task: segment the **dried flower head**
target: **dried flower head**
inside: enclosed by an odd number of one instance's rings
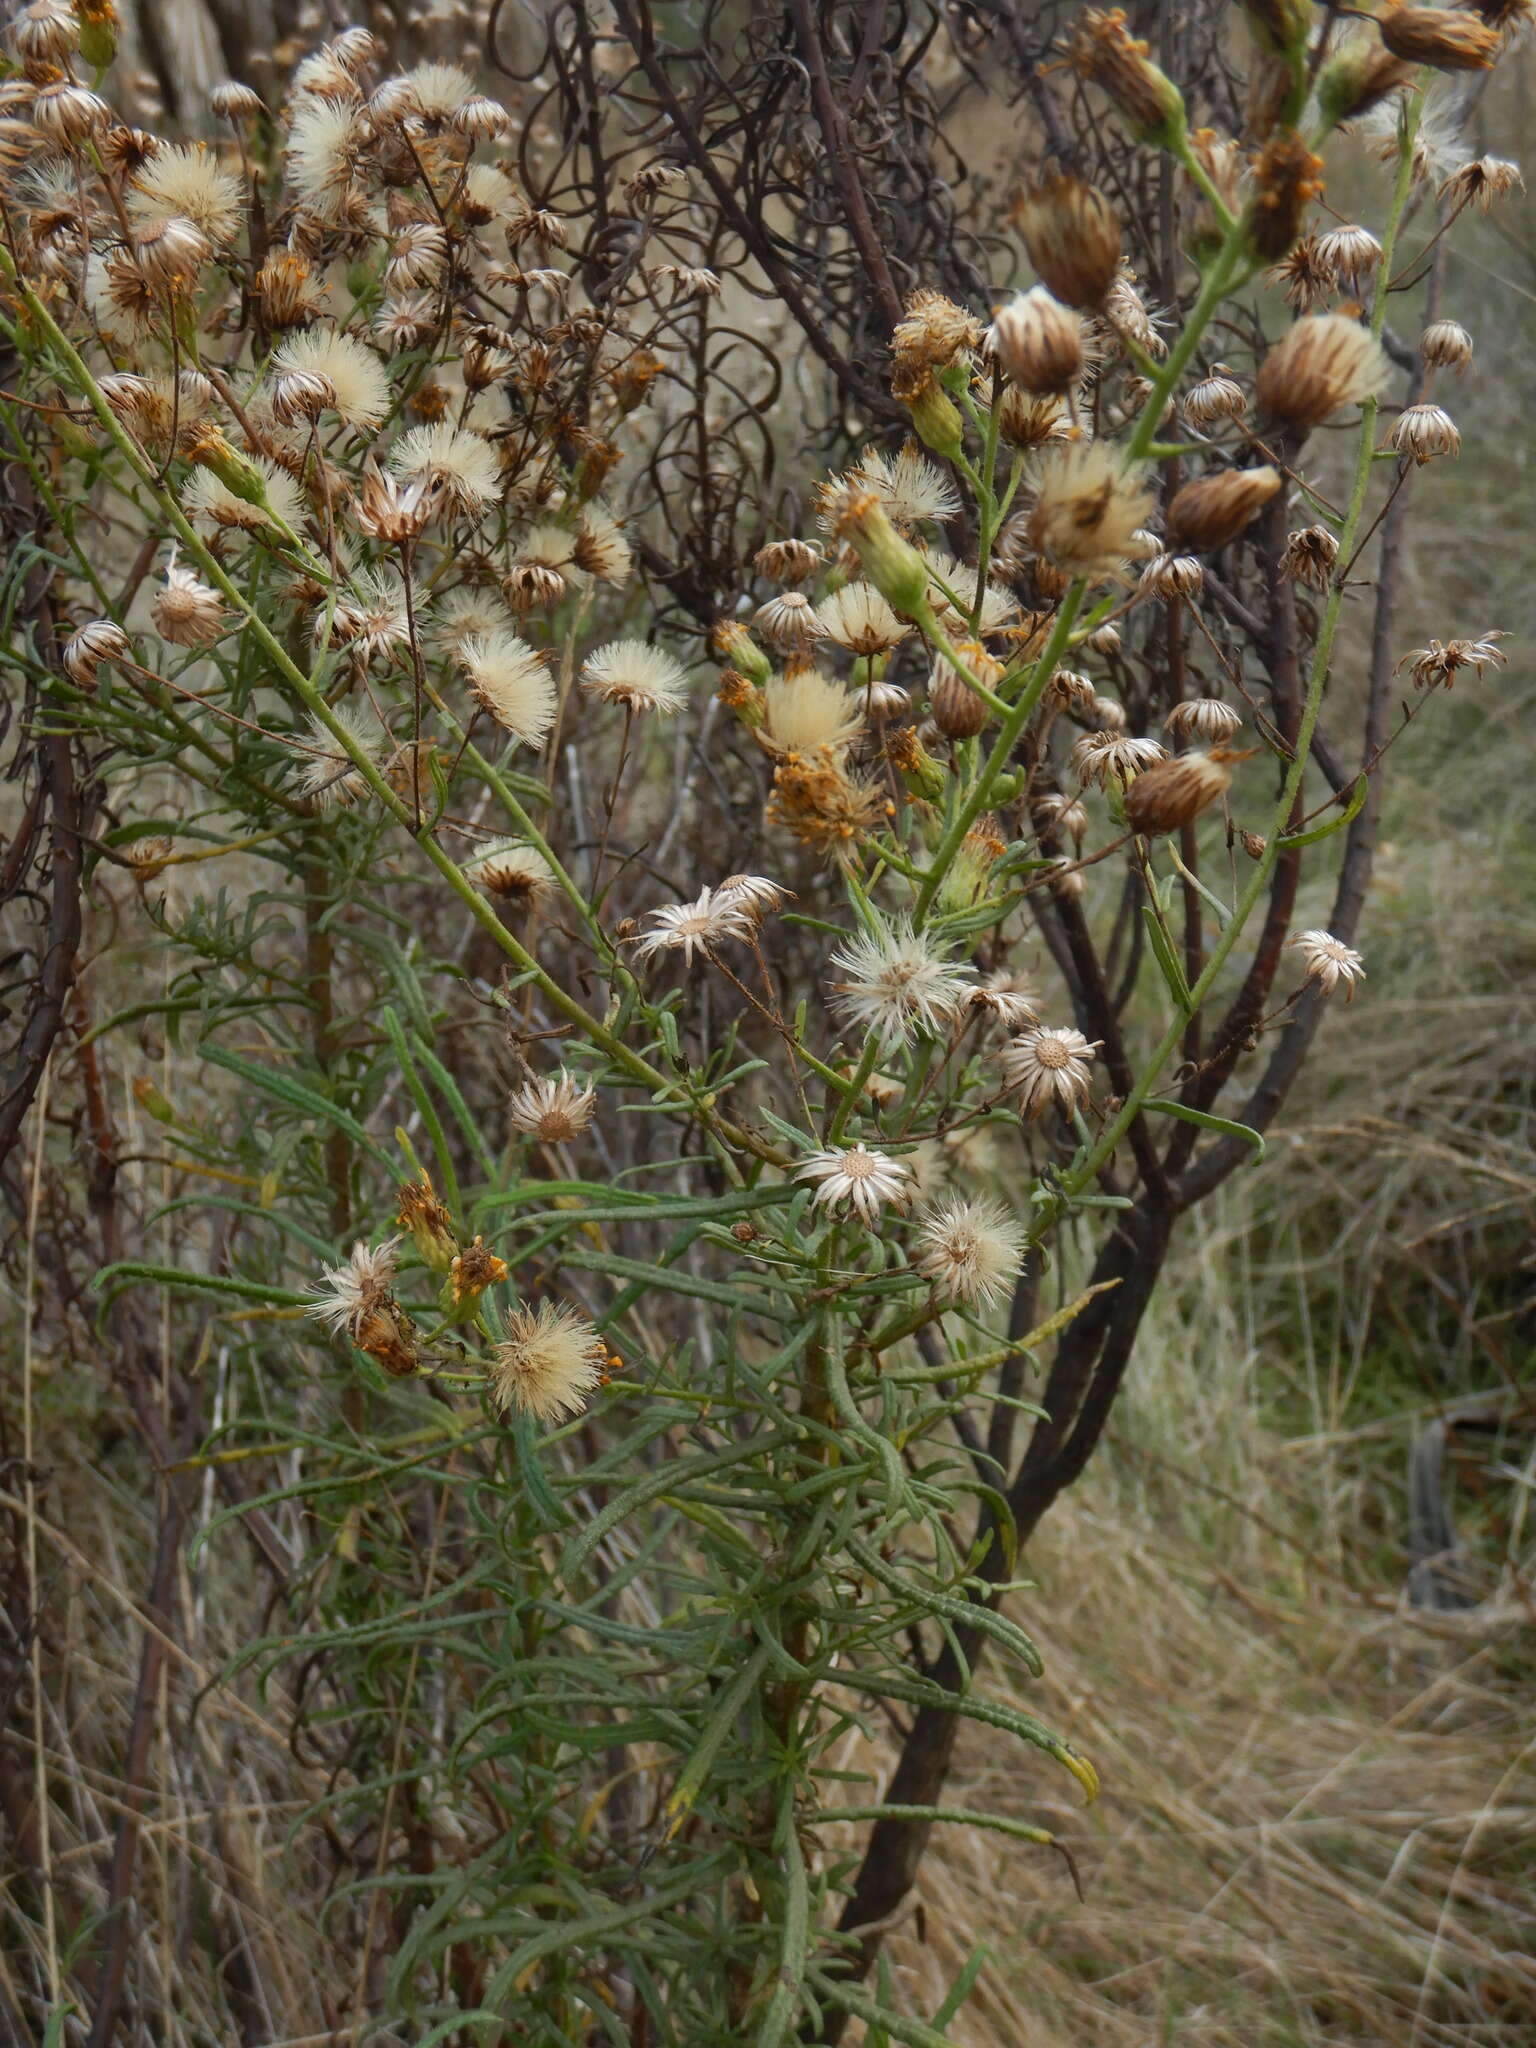
[[[758,737],[770,752],[785,755],[803,755],[847,745],[862,730],[862,707],[858,694],[812,668],[798,667],[769,682],[763,694],[764,719]]]
[[[892,348],[897,361],[932,371],[948,367],[960,356],[980,346],[982,330],[979,320],[939,292],[919,287],[907,299],[903,317],[892,333]]]
[[[1140,535],[1153,503],[1143,465],[1128,463],[1120,451],[1109,444],[1069,444],[1046,452],[1039,460],[1035,501],[1027,529],[1031,547],[1068,575],[1102,581],[1124,579],[1126,559],[1147,551]]]
[[[727,877],[718,884],[715,892],[718,899],[731,901],[755,925],[760,924],[764,918],[777,912],[785,902],[792,899],[793,892],[767,877],[743,873]]]
[[[1052,295],[1066,305],[1091,312],[1100,310],[1120,267],[1122,252],[1121,226],[1113,208],[1101,193],[1071,175],[1049,178],[1024,193],[1015,206],[1013,215],[1034,270]]]
[[[1203,428],[1221,419],[1240,419],[1247,410],[1246,394],[1225,364],[1215,363],[1208,374],[1193,386],[1184,399],[1181,408],[1185,419],[1192,427]]]
[[[905,921],[850,936],[831,955],[833,1009],[844,1026],[876,1036],[885,1052],[909,1041],[917,1030],[936,1037],[959,1013],[967,1000],[970,968],[953,964]]]
[[[605,1377],[610,1354],[597,1332],[583,1316],[567,1306],[543,1302],[536,1312],[520,1307],[506,1314],[503,1340],[497,1345],[491,1365],[491,1399],[503,1413],[512,1410],[549,1425],[580,1413]]]
[[[1330,994],[1343,981],[1347,1001],[1351,1000],[1355,982],[1365,977],[1361,955],[1325,930],[1313,929],[1296,933],[1286,943],[1300,953],[1306,978],[1318,984],[1324,995]]]
[[[534,908],[548,895],[554,884],[554,873],[548,861],[538,849],[526,843],[508,840],[489,844],[464,863],[463,873],[478,887],[515,909]]]
[[[546,1144],[568,1143],[586,1129],[593,1119],[597,1098],[595,1087],[585,1087],[562,1067],[556,1076],[533,1080],[512,1094],[508,1108],[509,1119],[516,1129]]]
[[[583,688],[603,701],[620,704],[629,712],[671,714],[687,703],[687,676],[681,664],[663,649],[634,638],[608,643],[590,653],[580,673]]]
[[[1397,664],[1398,671],[1407,666],[1416,687],[1453,687],[1456,675],[1462,668],[1473,668],[1480,678],[1488,665],[1504,665],[1508,658],[1496,644],[1507,634],[1495,630],[1475,639],[1456,639],[1445,644],[1433,639],[1427,648],[1414,650]]]
[[[1429,369],[1448,368],[1461,374],[1471,365],[1474,346],[1472,338],[1466,329],[1453,320],[1443,319],[1429,323],[1420,335],[1419,346],[1420,359]]]
[[[866,448],[846,481],[874,494],[887,516],[900,529],[954,517],[961,507],[958,492],[947,476],[925,457],[913,443],[907,443],[893,460],[875,448]]]
[[[1439,456],[1460,454],[1461,434],[1449,414],[1433,403],[1421,403],[1405,408],[1392,427],[1385,445],[1419,465]]]
[[[1091,1085],[1090,1063],[1097,1048],[1074,1028],[1037,1028],[1012,1037],[999,1056],[1004,1090],[1021,1094],[1021,1114],[1032,1119],[1040,1117],[1054,1103],[1067,1110],[1081,1107],[1086,1102]]]
[[[370,433],[383,422],[391,402],[391,390],[384,366],[374,352],[355,337],[326,328],[316,328],[288,338],[275,353],[272,365],[280,381],[284,376],[320,379],[329,394],[321,402],[351,427]]]
[[[1317,426],[1346,404],[1359,404],[1378,394],[1388,378],[1389,367],[1384,351],[1369,329],[1343,314],[1323,314],[1298,319],[1267,353],[1259,371],[1256,388],[1260,404],[1267,413],[1300,432]]]
[[[396,1377],[415,1372],[420,1362],[410,1323],[394,1297],[395,1253],[401,1239],[395,1237],[374,1248],[359,1240],[345,1262],[325,1270],[309,1290],[313,1301],[308,1313],[335,1335],[345,1335]]]
[[[817,543],[796,537],[789,538],[765,544],[754,556],[754,565],[759,573],[771,581],[787,586],[795,586],[806,580],[822,564],[822,551]]]
[[[740,897],[705,887],[696,899],[678,904],[662,906],[647,913],[648,930],[635,941],[637,957],[648,960],[669,952],[682,950],[685,968],[692,965],[696,948],[708,957],[713,947],[726,940],[746,940],[752,938],[752,922]]]
[[[557,686],[539,653],[512,633],[493,629],[490,633],[471,635],[463,641],[459,657],[479,703],[501,727],[526,746],[541,748],[552,726],[557,706]]]
[[[1160,553],[1141,570],[1138,587],[1142,594],[1151,597],[1189,600],[1199,596],[1204,586],[1204,568],[1197,556]]]
[[[1283,258],[1268,273],[1270,280],[1283,290],[1288,303],[1298,312],[1311,312],[1326,301],[1334,291],[1334,275],[1318,259],[1319,240],[1315,234],[1308,234],[1300,238]]]
[[[803,653],[825,634],[825,629],[811,601],[799,590],[786,590],[767,600],[754,614],[753,624],[758,633],[772,645],[788,652]]]
[[[817,607],[816,617],[825,635],[850,652],[865,657],[889,652],[911,631],[873,584],[860,579],[842,586]]]
[[[451,514],[469,516],[480,513],[499,494],[500,478],[495,449],[477,433],[442,421],[410,429],[396,442],[389,455],[389,469],[404,481],[424,483],[436,491],[438,503]]]
[[[1017,388],[1032,395],[1058,395],[1072,388],[1082,375],[1086,359],[1082,323],[1078,315],[1040,286],[1016,296],[997,310],[985,338],[985,349]]]
[[[1241,729],[1241,715],[1231,706],[1219,699],[1209,697],[1186,700],[1174,706],[1164,720],[1164,730],[1179,742],[1196,739],[1219,746],[1231,738]]]
[[[191,220],[217,249],[230,245],[239,229],[243,212],[244,193],[239,179],[221,166],[212,151],[200,145],[181,145],[164,143],[137,173],[127,198],[128,210],[135,224],[146,225],[179,217]]]
[[[917,1267],[931,1282],[940,1299],[989,1308],[1005,1298],[1023,1262],[1028,1236],[1011,1210],[991,1198],[968,1199],[953,1194],[919,1218]]]
[[[1282,572],[1297,582],[1321,592],[1326,592],[1331,584],[1339,553],[1338,539],[1328,527],[1315,525],[1289,534],[1282,559]]]
[[[1113,781],[1128,782],[1166,757],[1166,751],[1159,742],[1149,737],[1132,737],[1113,730],[1085,733],[1073,748],[1072,763],[1081,787],[1093,785],[1106,790]]]
[[[1487,156],[1462,164],[1445,179],[1441,188],[1442,195],[1454,206],[1474,205],[1484,213],[1490,212],[1494,202],[1516,191],[1524,191],[1524,181],[1518,165],[1508,160]]]
[[[123,629],[110,620],[95,620],[81,627],[66,642],[61,659],[68,679],[84,689],[94,688],[101,665],[130,657],[130,643]]]
[[[1380,264],[1382,253],[1380,242],[1368,229],[1355,224],[1343,224],[1320,234],[1316,244],[1318,262],[1357,295]]]
[[[1280,472],[1269,464],[1248,469],[1230,469],[1207,474],[1184,484],[1170,502],[1164,517],[1170,551],[1210,552],[1227,545],[1241,534],[1260,510],[1280,492],[1284,484]]]
[[[1148,837],[1174,831],[1190,823],[1223,796],[1231,783],[1231,763],[1246,756],[1217,745],[1208,752],[1191,751],[1157,762],[1135,777],[1125,793],[1125,816],[1132,831]]]
[[[1043,837],[1070,837],[1079,847],[1088,829],[1088,813],[1079,799],[1059,792],[1042,792],[1034,798],[1032,807],[1037,827]]]
[[[814,1205],[834,1211],[847,1206],[869,1227],[873,1227],[882,1208],[889,1205],[903,1206],[911,1195],[911,1170],[903,1161],[873,1151],[861,1143],[845,1148],[832,1148],[813,1152],[795,1172],[794,1180],[815,1185]]]
[[[224,628],[225,608],[218,592],[173,559],[167,567],[165,581],[152,603],[152,615],[156,629],[165,640],[177,645],[192,647],[208,645],[219,637]]]

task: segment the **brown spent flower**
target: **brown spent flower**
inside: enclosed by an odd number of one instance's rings
[[[1339,548],[1337,538],[1329,528],[1320,524],[1289,533],[1281,564],[1282,574],[1321,593],[1329,589],[1338,558]]]
[[[1210,552],[1227,545],[1242,533],[1261,509],[1281,491],[1284,482],[1279,471],[1269,464],[1247,469],[1222,471],[1199,477],[1181,487],[1168,507],[1165,521],[1170,552]]]
[[[1415,68],[1385,47],[1376,34],[1368,28],[1349,37],[1334,50],[1319,72],[1316,89],[1317,102],[1329,126],[1360,118],[1393,94],[1411,85]]]
[[[1413,6],[1404,0],[1383,0],[1375,22],[1385,48],[1404,62],[1450,71],[1480,70],[1491,68],[1500,50],[1500,32],[1474,15],[1445,8]]]
[[[1124,802],[1127,821],[1133,831],[1147,837],[1173,832],[1190,823],[1225,794],[1231,782],[1231,763],[1248,757],[1253,750],[1236,751],[1217,745],[1208,752],[1187,752],[1156,763],[1136,776],[1126,790]]]
[[[419,1256],[431,1271],[446,1273],[460,1250],[449,1212],[437,1195],[428,1173],[424,1171],[418,1177],[402,1184],[398,1189],[396,1219],[411,1237]]]
[[[1301,236],[1308,207],[1324,192],[1323,164],[1294,130],[1280,129],[1267,140],[1254,167],[1254,197],[1251,236],[1255,251],[1270,264],[1285,256]]]
[[[1300,432],[1317,426],[1346,404],[1359,404],[1376,395],[1387,380],[1390,368],[1380,344],[1365,326],[1343,314],[1312,315],[1296,321],[1267,354],[1258,372],[1256,391],[1264,411]]]
[[[1183,132],[1185,125],[1183,99],[1176,85],[1149,59],[1147,42],[1129,35],[1124,9],[1103,10],[1086,8],[1068,49],[1068,61],[1079,76],[1098,85],[1122,116],[1134,136],[1146,142],[1167,143]]]
[[[1082,311],[1099,311],[1120,268],[1123,235],[1118,217],[1103,193],[1068,174],[1046,180],[1023,193],[1012,212],[1034,271],[1056,300]]]

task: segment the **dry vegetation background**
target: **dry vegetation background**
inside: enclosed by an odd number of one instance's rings
[[[932,1853],[892,1962],[933,2009],[979,1939],[990,1951],[956,2038],[979,2048],[1219,2048],[1311,2043],[1514,2044],[1536,2040],[1536,1600],[1529,1579],[1536,1470],[1531,1046],[1536,1042],[1536,713],[1530,389],[1536,373],[1536,218],[1522,201],[1462,236],[1449,259],[1445,308],[1475,333],[1478,365],[1454,399],[1471,459],[1436,466],[1421,492],[1402,626],[1403,648],[1496,626],[1511,633],[1508,671],[1462,687],[1421,727],[1413,770],[1397,779],[1364,947],[1370,978],[1351,1008],[1341,1007],[1266,1159],[1195,1217],[1152,1312],[1108,1449],[1033,1546],[1030,1616],[1048,1671],[1028,1703],[1094,1756],[1106,1789],[1093,1811],[1070,1805],[1044,1764],[997,1763],[972,1729],[953,1801],[1050,1825],[1074,1848],[1086,1896],[1078,1901],[1057,1860],[999,1837],[952,1831]],[[105,1902],[130,1757],[145,1788],[123,2040],[319,2048],[377,2009],[371,1957],[329,1914],[331,1787],[287,1735],[286,1670],[265,1686],[235,1658],[274,1625],[269,1588],[208,1475],[187,1546],[158,1562],[142,1447],[90,1359],[51,1350],[40,1277],[22,1244],[6,1276],[0,1509],[14,1517],[20,1480],[22,1351],[30,1349],[32,1462],[43,1475],[40,1572],[52,1675],[39,1730],[9,1720],[0,1755],[0,2040],[28,2040],[19,1987],[46,1941],[86,1943]],[[170,10],[139,26],[146,61],[193,119],[200,87],[226,68],[206,17]],[[108,883],[90,907],[91,979],[104,1000],[158,970],[129,888]],[[174,1106],[186,1081],[172,1046],[107,1066],[129,1154],[157,1152],[139,1099],[150,1084]],[[184,1629],[168,1643],[149,1715],[131,1715],[145,1642],[143,1595],[158,1566],[179,1573]],[[55,1926],[23,1883],[34,1745],[40,1738],[54,1800]],[[1534,61],[1521,54],[1480,113],[1488,147],[1522,156]],[[950,117],[961,148],[1001,149],[995,115],[960,101]],[[1437,1504],[1454,1518],[1454,1560],[1424,1569],[1446,1532],[1422,1511]],[[225,1386],[217,1349],[201,1360],[214,1422]],[[0,1717],[25,1644],[0,1644]],[[158,1166],[125,1165],[152,1211]],[[179,1224],[169,1218],[145,1255],[171,1257]],[[286,1563],[286,1509],[261,1535]],[[414,2035],[382,2023],[365,2036],[379,2048]]]

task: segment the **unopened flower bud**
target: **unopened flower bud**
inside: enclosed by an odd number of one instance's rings
[[[747,676],[734,668],[727,668],[722,671],[716,693],[717,700],[727,708],[733,711],[749,731],[761,730],[766,718],[766,702],[763,691]]]
[[[409,1234],[421,1259],[434,1272],[447,1273],[460,1248],[448,1211],[436,1194],[429,1175],[424,1172],[399,1187],[396,1215],[398,1221]]]
[[[1386,49],[1406,63],[1451,71],[1490,69],[1500,48],[1499,32],[1472,13],[1404,4],[1404,0],[1383,0],[1374,21]]]
[[[918,379],[910,392],[903,391],[901,397],[919,437],[934,452],[951,460],[963,450],[964,436],[962,416],[953,401],[935,377],[926,375]]]
[[[745,624],[737,620],[722,618],[716,622],[711,634],[711,648],[722,659],[730,663],[751,681],[761,686],[772,678],[773,666],[768,654],[757,645]]]
[[[928,567],[920,553],[898,533],[874,492],[845,488],[831,494],[828,507],[837,535],[855,547],[868,578],[895,609],[910,616],[920,616],[927,610]]]
[[[910,726],[902,726],[890,733],[886,745],[887,755],[910,795],[917,800],[935,803],[942,799],[948,780],[945,769],[925,748],[916,730]]]
[[[1172,551],[1209,552],[1230,544],[1249,524],[1261,509],[1282,490],[1283,481],[1279,471],[1270,464],[1243,470],[1226,470],[1196,478],[1178,490],[1167,510],[1166,523],[1169,546]]]
[[[1385,47],[1372,28],[1351,36],[1336,49],[1319,71],[1315,95],[1327,128],[1360,118],[1392,94],[1403,89],[1413,81],[1413,67]]]
[[[1068,60],[1078,75],[1097,84],[1115,106],[1134,136],[1141,140],[1166,146],[1183,134],[1185,127],[1183,99],[1176,85],[1149,59],[1147,42],[1129,35],[1124,9],[1101,10],[1085,9],[1068,51]]]
[[[84,63],[99,75],[110,67],[116,56],[118,43],[116,7],[113,0],[76,0],[74,11],[79,23],[79,50]]]

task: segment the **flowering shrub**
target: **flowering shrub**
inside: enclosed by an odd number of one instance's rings
[[[1460,444],[1430,379],[1466,368],[1471,340],[1444,316],[1424,328],[1409,404],[1391,416],[1386,314],[1458,207],[1494,196],[1512,170],[1431,148],[1432,75],[1491,64],[1507,9],[1385,8],[1373,23],[1254,4],[1249,131],[1191,128],[1181,92],[1113,12],[1075,16],[1063,61],[1167,167],[1193,285],[1160,311],[1126,256],[1136,222],[1077,175],[1033,178],[1014,218],[1036,284],[990,307],[915,288],[891,337],[890,392],[911,425],[827,475],[701,645],[635,595],[656,509],[628,485],[672,428],[659,302],[716,295],[721,278],[636,242],[617,280],[566,259],[567,223],[525,197],[505,149],[510,116],[453,65],[389,72],[373,36],[353,29],[302,59],[276,116],[239,85],[214,95],[227,142],[182,145],[124,127],[101,89],[109,35],[102,13],[31,0],[0,97],[9,455],[31,495],[52,584],[5,652],[47,732],[74,736],[107,792],[94,872],[132,878],[160,975],[93,1031],[129,1048],[147,1018],[201,1064],[195,1096],[139,1089],[177,1173],[173,1259],[121,1245],[101,1282],[122,1317],[146,1281],[215,1318],[237,1365],[210,1460],[275,1461],[253,1509],[293,1508],[309,1561],[290,1595],[329,1653],[294,1681],[347,1813],[375,1816],[350,1896],[366,1966],[394,1888],[389,2011],[557,2041],[835,2040],[851,2016],[878,2038],[941,2043],[950,2013],[915,2019],[870,1970],[937,1821],[1052,1835],[941,1803],[954,1729],[966,1719],[1046,1754],[1094,1795],[1093,1764],[978,1677],[983,1654],[1038,1672],[1039,1652],[1010,1610],[1023,1542],[1098,1442],[1176,1217],[1259,1149],[1332,994],[1352,996],[1396,649],[1359,691],[1333,675],[1341,612],[1381,531],[1379,633],[1408,480]],[[1357,154],[1381,134],[1392,178],[1376,227],[1321,224],[1322,145],[1346,122]],[[1504,659],[1491,633],[1404,656],[1423,695]],[[1304,869],[1344,849],[1329,929],[1292,929]],[[888,1783],[845,1761],[888,1719],[901,1754]],[[658,156],[617,194],[640,223],[677,168]],[[277,1629],[247,1653],[269,1671],[316,1637]],[[1410,201],[1438,181],[1440,222],[1407,246]],[[1308,435],[1328,425],[1348,463],[1314,465]]]

